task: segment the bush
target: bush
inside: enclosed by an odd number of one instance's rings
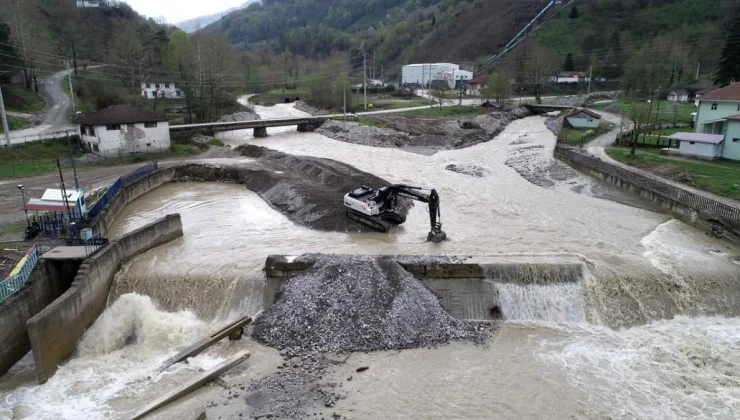
[[[394,90],[391,94],[392,97],[406,99],[410,99],[414,97],[414,95],[413,91],[407,88],[401,88]]]

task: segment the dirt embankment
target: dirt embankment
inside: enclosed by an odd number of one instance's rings
[[[482,115],[472,117],[452,117],[434,118],[419,116],[379,115],[368,118],[383,127],[370,126],[353,122],[329,121],[316,131],[321,134],[339,141],[376,147],[400,148],[412,152],[429,155],[441,150],[459,149],[488,141],[503,131],[511,121],[530,115],[520,110]]]
[[[343,163],[327,159],[291,155],[251,145],[238,147],[235,152],[244,156],[255,158],[254,162],[237,165],[219,166],[196,164],[185,165],[177,168],[175,181],[222,182],[244,184],[247,188],[257,193],[274,208],[284,214],[292,221],[298,224],[322,231],[353,232],[366,232],[372,230],[347,218],[343,198],[346,193],[363,185],[377,188],[389,185],[387,181]],[[413,203],[402,199],[399,203],[398,212],[405,215]]]

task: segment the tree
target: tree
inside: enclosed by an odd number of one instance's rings
[[[579,12],[576,6],[574,5],[571,9],[569,17],[571,18],[569,19],[575,19],[579,18]]]
[[[572,53],[568,53],[565,62],[564,67],[564,71],[574,71],[575,67]]]
[[[735,81],[740,81],[740,9],[738,9],[735,19],[722,52],[721,58],[715,74],[714,83],[720,86],[726,86]]]
[[[141,91],[140,86],[141,81],[145,80],[148,73],[145,63],[147,59],[147,51],[142,43],[137,31],[138,27],[134,22],[122,28],[115,40],[113,51],[115,55],[114,59],[122,70],[120,78],[131,94],[137,94]]]
[[[524,69],[525,75],[525,79],[533,90],[538,104],[542,104],[541,96],[544,84],[553,71],[554,65],[554,56],[542,46],[538,41],[528,46]]]
[[[484,89],[482,93],[486,99],[492,98],[497,102],[501,104],[504,109],[506,109],[510,100],[512,92],[512,87],[508,76],[500,73],[494,73],[490,78],[487,88]]]

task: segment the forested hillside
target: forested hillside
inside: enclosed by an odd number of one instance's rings
[[[686,85],[696,81],[697,69],[701,79],[711,79],[717,65],[720,51],[726,40],[729,26],[740,4],[735,0],[580,0],[559,13],[538,31],[536,37],[547,49],[556,54],[560,70],[565,70],[567,54],[572,54],[574,70],[586,71],[593,65],[594,75],[609,78],[623,78],[626,84],[646,84],[654,73],[653,84],[665,88],[676,85]]]

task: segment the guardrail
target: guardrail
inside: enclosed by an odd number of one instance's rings
[[[1,282],[0,283],[0,302],[2,302],[9,297],[21,289],[27,282],[40,256],[40,250],[38,244],[30,250],[21,262],[22,264],[20,271]]]
[[[89,239],[84,241],[86,255],[88,258],[104,247],[109,244],[109,239],[102,237],[99,233]]]
[[[115,196],[120,191],[122,187],[129,185],[138,179],[145,175],[158,170],[158,162],[153,162],[121,177],[114,183],[111,186],[105,194],[99,199],[95,203],[88,211],[87,216],[87,220],[91,220],[95,218]]]

